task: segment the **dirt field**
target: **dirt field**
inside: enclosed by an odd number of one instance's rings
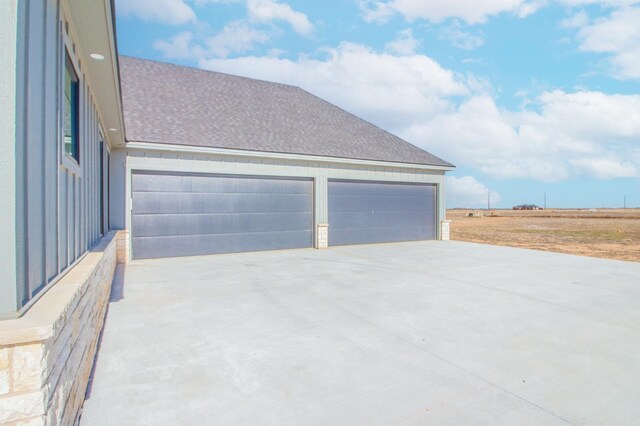
[[[447,218],[451,220],[451,239],[456,240],[519,247],[581,255],[640,262],[640,209],[624,209],[561,210],[551,209],[538,211],[493,210],[489,212],[485,210],[456,210],[447,211]],[[474,213],[473,217],[467,217],[469,213]]]

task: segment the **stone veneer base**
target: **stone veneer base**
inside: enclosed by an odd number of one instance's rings
[[[110,232],[75,266],[54,285],[20,318],[0,321],[0,425],[71,425],[77,423],[91,373],[100,335],[105,319],[116,263],[116,243],[115,232]]]

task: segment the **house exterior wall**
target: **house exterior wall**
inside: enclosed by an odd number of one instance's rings
[[[443,203],[445,170],[416,165],[346,160],[252,152],[241,153],[224,150],[198,149],[194,147],[165,147],[158,145],[151,147],[146,144],[131,143],[126,150],[114,150],[111,172],[112,179],[111,224],[113,228],[131,230],[131,174],[135,171],[153,171],[197,173],[254,175],[313,178],[315,187],[314,202],[315,229],[322,224],[332,225],[328,222],[327,188],[329,179],[342,179],[376,181],[425,183],[436,185],[437,190],[436,223],[444,219],[445,212]]]
[[[0,17],[2,24],[1,50],[8,60],[2,64],[3,84],[7,84],[7,92],[3,91],[3,105],[14,114],[3,117],[10,131],[2,134],[9,140],[1,145],[8,155],[2,159],[0,190],[4,197],[3,211],[10,219],[0,225],[3,255],[0,259],[0,318],[18,315],[76,262],[83,254],[100,240],[103,231],[100,218],[100,159],[107,157],[100,155],[100,121],[95,105],[93,91],[83,69],[88,59],[81,57],[73,24],[67,18],[58,0],[26,1],[9,0],[2,2]],[[65,158],[63,143],[63,87],[65,50],[75,63],[79,81],[79,136],[80,152],[79,165]]]

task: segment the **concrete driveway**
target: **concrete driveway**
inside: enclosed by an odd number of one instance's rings
[[[82,425],[320,424],[324,425],[453,424],[632,424],[640,419],[640,264],[467,243],[434,241],[332,248],[326,251],[300,250],[137,261],[119,269],[93,381],[83,410]]]

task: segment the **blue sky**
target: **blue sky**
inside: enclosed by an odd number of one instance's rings
[[[485,207],[490,192],[493,206],[506,208],[523,203],[543,204],[545,192],[548,207],[622,207],[625,196],[627,206],[640,206],[640,0],[485,0],[476,2],[457,0],[116,0],[119,53],[297,85],[457,165],[447,180],[448,207]]]

